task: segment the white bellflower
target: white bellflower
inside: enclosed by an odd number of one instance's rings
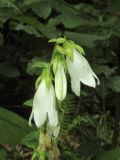
[[[55,87],[56,97],[59,98],[57,99],[61,101],[65,99],[64,98],[66,97],[67,88],[67,84],[66,77],[63,65],[61,64],[63,63],[58,63],[57,69],[55,75]]]
[[[33,102],[33,107],[31,115],[29,119],[29,123],[31,126],[31,121],[34,117],[34,121],[37,127],[39,128],[43,125],[47,118],[48,116],[48,123],[50,127],[54,127],[57,126],[58,122],[58,118],[56,109],[55,108],[56,103],[55,98],[55,93],[52,83],[49,88],[47,87],[45,79],[42,79],[41,83],[39,85],[34,97]]]
[[[99,84],[100,83],[98,78],[91,68],[87,60],[75,49],[73,51],[73,60],[71,60],[67,55],[66,59],[68,70],[69,73],[71,78],[71,87],[74,93],[78,96],[80,96],[80,82],[82,82],[82,83],[91,87],[96,87],[96,83],[95,78],[97,81],[98,86]]]

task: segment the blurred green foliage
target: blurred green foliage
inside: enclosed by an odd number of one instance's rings
[[[12,112],[9,111],[2,108],[0,108],[0,125],[1,129],[0,136],[0,144],[10,144],[15,145],[20,143],[21,142],[21,138],[31,131],[33,130],[33,129],[29,127],[26,120],[25,120],[21,117]]]
[[[33,149],[37,142],[37,132],[33,132],[22,118],[23,117],[28,119],[30,113],[30,109],[25,107],[26,105],[31,106],[33,100],[28,100],[25,104],[24,102],[28,99],[32,99],[35,90],[34,87],[34,82],[36,78],[42,71],[32,67],[38,60],[49,61],[53,48],[52,44],[47,43],[50,38],[56,38],[65,36],[69,39],[73,40],[84,48],[87,58],[93,69],[100,79],[101,85],[95,90],[87,87],[83,85],[80,98],[70,95],[65,100],[62,105],[62,110],[59,111],[61,115],[61,124],[62,126],[58,142],[61,153],[61,159],[64,160],[108,160],[120,160],[120,150],[115,148],[120,145],[119,129],[120,115],[120,66],[120,0],[74,0],[76,1],[69,0],[0,0],[0,96],[1,106],[21,115],[22,117],[16,115],[13,113],[1,108],[0,111],[0,143],[2,144],[6,143],[13,144],[21,143]],[[6,152],[2,149],[0,149],[0,157],[6,157]],[[14,143],[11,137],[14,136]],[[67,90],[71,94],[71,89]],[[24,103],[25,106],[21,105]]]

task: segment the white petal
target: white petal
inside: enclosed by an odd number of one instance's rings
[[[35,110],[34,115],[34,119],[36,126],[40,128],[44,123],[47,117],[47,113],[43,112],[45,113],[40,112],[43,110]]]
[[[49,124],[52,128],[53,127],[57,126],[58,122],[58,118],[57,111],[55,110],[53,110],[49,112],[48,113]]]
[[[65,74],[63,65],[60,63],[59,62],[58,66],[55,76],[55,87],[56,97],[59,98],[57,99],[61,101],[65,98],[67,90],[67,86],[66,75]]]
[[[53,130],[53,135],[54,137],[58,137],[60,129],[60,126],[56,126],[58,127],[54,127]]]
[[[86,85],[93,87],[97,86],[96,85],[96,83],[94,77],[96,78],[97,77],[92,70],[87,60],[80,54],[75,50],[74,49],[73,60],[72,62],[67,56],[66,62],[67,61],[68,70],[70,74],[72,80],[72,77],[76,77],[75,78],[80,80],[80,81]]]
[[[32,110],[29,120],[29,125],[32,126],[31,122],[34,116],[34,114],[33,110]]]
[[[49,100],[47,100],[49,95],[49,91],[46,85],[46,84],[45,80],[42,80],[35,94],[33,101],[33,107],[34,117],[35,125],[36,123],[37,127],[41,127],[44,123],[47,117],[47,110],[49,109],[47,109],[49,105]]]
[[[71,82],[71,87],[73,92],[78,96],[80,96],[80,81],[77,79],[72,79]]]
[[[96,74],[93,72],[92,73],[93,77],[97,80],[97,85],[101,84],[100,83],[100,81]]]
[[[49,125],[52,127],[57,126],[58,122],[58,117],[57,112],[55,108],[56,104],[55,99],[55,94],[53,86],[51,86],[50,91],[50,96],[49,94],[50,97],[48,111],[48,115]]]
[[[47,128],[47,133],[50,137],[53,136],[57,138],[59,134],[60,128],[60,126],[59,125],[54,127],[52,127],[48,125]]]

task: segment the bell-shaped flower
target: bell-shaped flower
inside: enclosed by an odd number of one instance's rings
[[[60,62],[59,62],[57,66],[56,72],[55,75],[55,91],[57,99],[61,101],[65,99],[64,98],[66,97],[67,88],[67,84],[66,77],[63,64]]]
[[[69,73],[71,78],[71,86],[74,93],[78,96],[80,96],[80,82],[82,82],[82,83],[91,87],[96,87],[96,83],[95,79],[97,80],[97,84],[99,84],[100,83],[98,78],[91,68],[87,60],[75,49],[73,51],[73,60],[71,60],[67,55],[66,59],[68,70]]]
[[[58,122],[58,117],[57,112],[55,108],[56,104],[55,97],[55,93],[52,83],[48,89],[48,87],[46,83],[46,80],[44,79],[42,79],[40,84],[39,85],[34,97],[33,102],[33,107],[31,115],[29,119],[29,123],[31,126],[31,120],[34,119],[34,121],[37,127],[40,128],[48,118],[48,123],[50,127],[54,127],[57,126]]]

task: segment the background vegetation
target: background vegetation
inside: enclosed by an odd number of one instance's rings
[[[69,93],[62,105],[64,111],[61,116],[62,118],[62,125],[58,142],[62,160],[120,160],[120,137],[119,133],[120,115],[120,51],[120,0],[115,0],[54,0],[0,0],[0,107],[0,160],[13,159],[17,160],[21,159],[26,160],[31,156],[33,150],[38,143],[37,140],[38,134],[35,127],[30,128],[27,122],[32,108],[26,106],[31,106],[31,99],[35,93],[34,84],[35,80],[42,71],[32,67],[32,64],[40,60],[49,61],[53,48],[52,44],[47,43],[49,39],[65,36],[79,44],[83,47],[86,53],[86,57],[92,66],[93,69],[100,79],[101,85],[95,89],[89,88],[84,85],[82,85],[81,97],[79,98],[71,94],[71,90],[69,86]]]

